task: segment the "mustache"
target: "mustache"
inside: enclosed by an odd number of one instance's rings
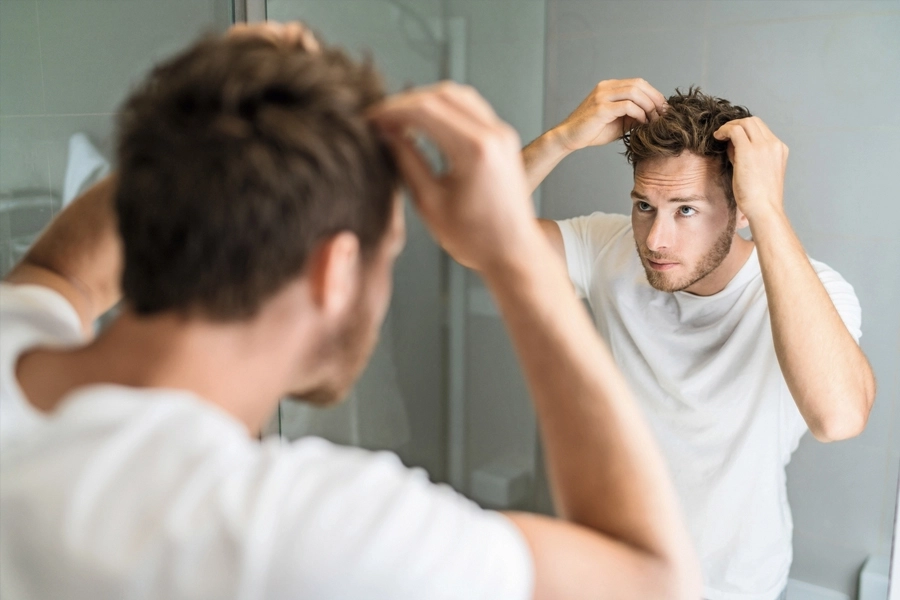
[[[641,247],[639,250],[639,254],[643,257],[647,259],[651,260],[655,262],[680,262],[673,257],[667,256],[663,254],[652,251],[645,247]]]

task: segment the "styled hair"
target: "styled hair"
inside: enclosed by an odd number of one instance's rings
[[[641,161],[654,158],[677,157],[686,151],[700,156],[713,158],[721,169],[722,185],[730,205],[734,204],[732,183],[733,167],[727,156],[727,142],[718,140],[712,136],[716,130],[729,121],[748,117],[752,114],[743,106],[732,105],[729,101],[702,93],[699,87],[691,86],[686,94],[676,88],[676,93],[668,98],[668,110],[653,122],[639,123],[623,136],[626,158],[635,169]]]
[[[210,36],[156,68],[126,101],[118,118],[118,187],[115,203],[124,249],[123,294],[132,309],[143,316],[172,310],[221,321],[244,320],[256,314],[264,302],[303,272],[308,258],[318,242],[343,230],[357,235],[364,261],[369,259],[383,238],[390,222],[399,175],[391,153],[365,116],[366,110],[385,96],[380,78],[370,61],[354,62],[342,51],[323,44],[319,51],[309,52],[301,44],[253,36]]]

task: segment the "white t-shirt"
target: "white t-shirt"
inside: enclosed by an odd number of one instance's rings
[[[0,325],[2,336],[0,407],[3,421],[0,458],[0,596],[5,600],[44,599],[297,599],[530,599],[534,571],[529,548],[517,528],[501,514],[485,511],[447,487],[431,484],[423,470],[404,468],[395,455],[336,446],[316,437],[286,444],[275,438],[259,443],[234,418],[207,402],[185,391],[100,385],[75,389],[51,416],[40,415],[27,403],[12,374],[20,353],[37,345],[76,343],[82,339],[74,310],[58,294],[38,287],[0,285]]]
[[[787,387],[776,358],[765,292],[756,250],[722,292],[704,298],[685,292],[665,293],[650,287],[637,253],[629,216],[596,213],[558,222],[563,238],[569,275],[578,294],[589,301],[598,328],[635,393],[667,459],[704,572],[705,597],[711,600],[773,600],[785,587],[792,558],[792,518],[786,495],[785,468],[807,427]],[[851,286],[826,265],[811,261],[854,339],[860,339],[860,306]]]

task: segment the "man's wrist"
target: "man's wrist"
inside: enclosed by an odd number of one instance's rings
[[[741,206],[740,202],[738,206],[751,225],[760,225],[765,226],[767,222],[776,221],[780,221],[787,218],[783,208],[783,201],[779,198],[775,198],[770,200],[762,200],[754,202],[752,206]]]
[[[570,146],[569,139],[564,130],[564,124],[559,124],[545,133],[542,137],[547,152],[559,157],[560,160],[578,149]]]
[[[535,220],[521,230],[516,240],[505,240],[503,247],[510,249],[501,255],[495,256],[479,270],[486,281],[501,282],[507,284],[520,278],[531,276],[546,256],[553,256],[553,250]]]
[[[771,239],[778,239],[782,238],[784,233],[793,231],[788,218],[782,207],[773,206],[758,210],[750,215],[745,214],[749,223],[752,236],[755,242],[760,243],[766,243]]]

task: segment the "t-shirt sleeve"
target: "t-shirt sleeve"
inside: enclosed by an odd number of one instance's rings
[[[854,339],[858,344],[862,334],[861,327],[861,306],[853,288],[840,274],[830,267],[820,262],[811,259],[811,263],[830,297],[841,318]]]
[[[74,308],[63,296],[46,287],[34,285],[17,285],[0,283],[0,385],[0,438],[5,446],[14,437],[26,433],[37,420],[37,411],[28,405],[18,387],[15,375],[15,367],[19,357],[24,351],[37,346],[51,346],[60,347],[76,345],[85,341],[80,320]]]
[[[263,481],[258,481],[258,493],[260,522],[255,525],[257,532],[273,541],[269,549],[257,548],[273,558],[266,579],[277,597],[330,599],[389,598],[398,600],[443,599],[525,600],[532,597],[533,571],[531,553],[520,531],[502,514],[484,510],[446,486],[432,484],[422,469],[408,469],[391,453],[336,446],[317,438],[306,438],[292,444],[272,465]]]
[[[83,339],[80,319],[75,309],[63,296],[51,289],[43,286],[0,283],[0,319],[6,332],[10,327],[21,327],[43,332],[52,337],[59,337],[62,344]]]
[[[567,267],[570,279],[579,297],[586,299],[589,293],[596,260],[601,252],[629,223],[628,216],[596,212],[590,215],[557,221],[563,238]]]

